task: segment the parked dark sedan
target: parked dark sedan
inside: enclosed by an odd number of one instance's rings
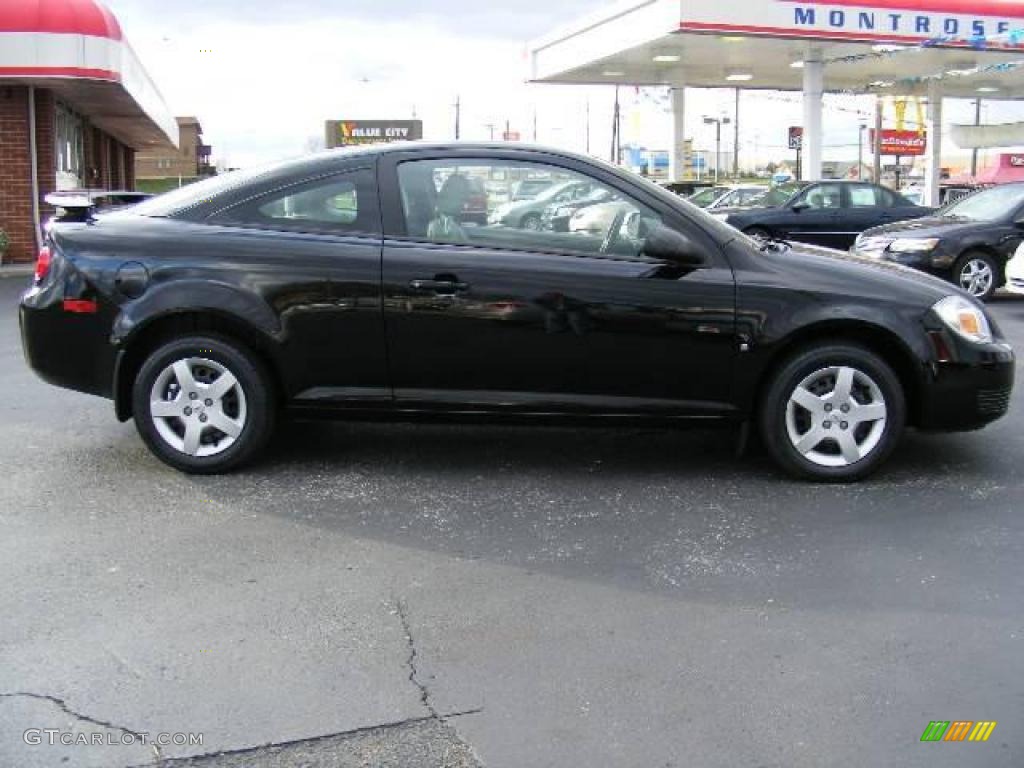
[[[845,250],[852,246],[857,236],[867,229],[883,224],[922,217],[935,209],[918,206],[894,192],[882,186],[862,182],[824,181],[810,184],[801,184],[776,190],[753,204],[757,206],[713,214],[719,219],[755,238],[791,240]]]
[[[269,438],[279,412],[377,419],[458,418],[575,419],[605,424],[639,420],[672,424],[692,418],[758,423],[767,451],[794,476],[849,481],[873,472],[896,447],[905,426],[952,430],[978,428],[1006,412],[1013,380],[1014,353],[979,304],[942,281],[897,266],[803,246],[759,244],[646,180],[595,160],[554,150],[504,145],[391,145],[331,152],[268,168],[215,177],[119,212],[55,223],[39,256],[34,283],[21,299],[20,318],[25,357],[42,378],[54,384],[113,399],[118,419],[133,419],[143,440],[159,459],[185,472],[208,473],[230,470],[252,459]],[[472,187],[467,178],[513,178],[534,173],[607,189],[622,200],[601,231],[558,233],[459,222]]]
[[[986,300],[1005,283],[1005,266],[1024,240],[1024,182],[989,188],[953,202],[934,216],[868,230],[857,239],[853,251],[858,254],[899,263],[937,275],[954,283],[978,299]]]

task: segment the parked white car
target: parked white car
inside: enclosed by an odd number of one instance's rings
[[[1017,294],[1024,295],[1024,242],[1018,248],[1015,254],[1006,265],[1006,282],[1005,287],[1007,291]]]

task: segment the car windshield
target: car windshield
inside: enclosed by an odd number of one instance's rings
[[[941,215],[947,217],[965,218],[983,221],[993,221],[1005,218],[1009,216],[1024,203],[1024,184],[991,188],[961,199],[953,203],[943,210]]]
[[[717,187],[702,190],[696,193],[688,199],[691,203],[700,207],[705,207],[713,202],[725,192],[726,188]]]
[[[748,201],[752,205],[768,207],[778,207],[783,205],[795,195],[803,189],[805,185],[796,183],[778,185],[763,194]]]

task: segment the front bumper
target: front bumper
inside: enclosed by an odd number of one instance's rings
[[[1015,356],[1011,347],[1004,343],[977,345],[958,344],[951,360],[933,363],[929,366],[918,406],[917,424],[922,430],[957,431],[978,429],[1004,416],[1009,408],[1015,376]]]
[[[1024,254],[1015,256],[1008,264],[1006,271],[1006,281],[1005,288],[1012,293],[1024,295]]]

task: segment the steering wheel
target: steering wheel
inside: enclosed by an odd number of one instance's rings
[[[599,250],[601,255],[608,254],[617,245],[620,238],[620,231],[626,216],[626,211],[619,211],[616,215],[603,240]]]

